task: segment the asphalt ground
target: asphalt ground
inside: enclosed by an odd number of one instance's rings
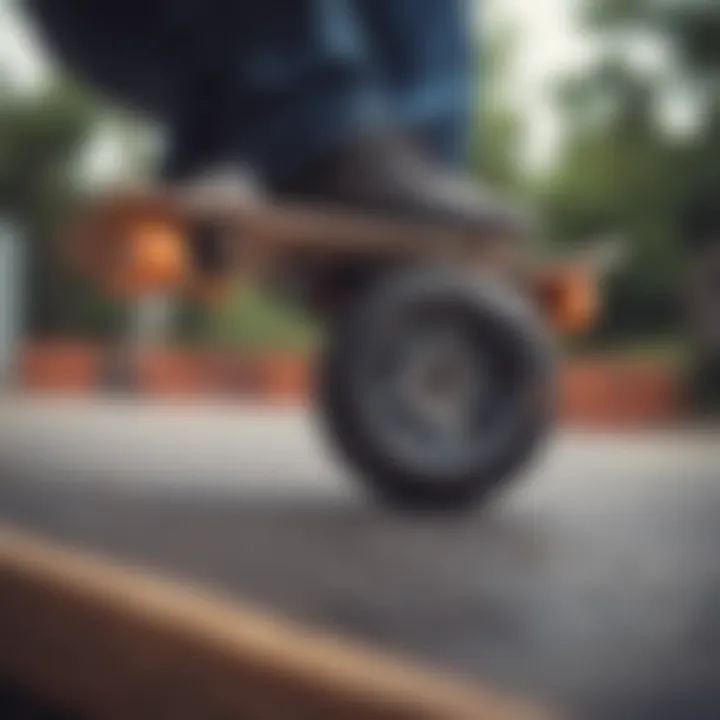
[[[562,432],[530,471],[484,509],[459,518],[427,519],[404,517],[379,508],[358,487],[348,470],[333,461],[305,411],[216,405],[163,405],[7,398],[0,401],[0,520],[58,539],[162,570],[165,574],[214,586],[279,613],[524,695],[530,694],[587,718],[701,720],[720,717],[720,454],[713,432],[663,432],[618,436]]]

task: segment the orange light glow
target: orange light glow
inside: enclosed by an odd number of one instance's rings
[[[183,283],[187,276],[190,264],[187,249],[181,233],[177,227],[162,222],[145,221],[127,229],[120,252],[121,260],[113,272],[109,284],[116,291],[137,293],[173,290]]]
[[[590,327],[597,317],[599,312],[599,299],[595,285],[585,273],[570,271],[547,277],[542,282],[540,288],[541,301],[550,323],[557,331],[570,334],[582,332]]]

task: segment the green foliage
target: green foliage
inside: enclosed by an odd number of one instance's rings
[[[207,307],[183,302],[180,312],[179,333],[181,340],[196,344],[205,344],[232,349],[252,349],[263,348],[307,350],[317,342],[320,329],[297,308],[270,296],[256,287],[242,287],[236,288],[220,307]]]
[[[686,243],[683,219],[687,209],[699,199],[720,198],[720,44],[720,14],[716,3],[702,0],[586,0],[586,29],[614,41],[607,46],[617,51],[641,37],[654,37],[662,41],[669,54],[665,71],[654,75],[635,71],[621,52],[609,55],[595,67],[566,83],[559,96],[569,132],[565,149],[549,179],[538,189],[548,216],[550,235],[560,243],[572,243],[576,238],[599,231],[619,231],[626,239],[630,261],[622,274],[611,282],[605,321],[594,340],[611,347],[632,337],[671,333],[682,338],[678,306],[682,285]],[[672,356],[685,364],[696,409],[709,412],[720,409],[720,360],[692,349],[685,337],[685,351]],[[694,91],[703,120],[696,132],[684,137],[671,134],[658,123],[658,102],[680,89]]]
[[[655,0],[594,0],[586,4],[586,17],[588,24],[607,32],[615,30],[630,30],[659,33],[671,41],[677,53],[676,59],[685,64],[685,69],[694,75],[697,81],[699,75],[708,75],[720,65],[720,46],[717,41],[720,36],[720,13],[716,0],[666,0],[662,2]]]
[[[600,335],[607,339],[630,335],[673,332],[679,324],[678,305],[684,255],[682,219],[687,204],[699,194],[720,192],[720,115],[715,97],[706,93],[706,122],[693,137],[672,136],[658,121],[658,101],[674,90],[673,83],[698,84],[702,78],[717,77],[716,59],[702,47],[701,37],[720,17],[717,10],[701,3],[651,2],[644,0],[588,0],[586,18],[588,31],[623,38],[628,45],[654,33],[675,54],[668,58],[669,73],[653,75],[634,70],[616,44],[596,66],[568,80],[560,87],[559,99],[568,132],[563,152],[549,177],[536,188],[548,220],[548,234],[559,244],[569,244],[597,233],[611,232],[621,234],[627,243],[628,263],[621,275],[613,279],[609,288],[609,303]]]
[[[80,330],[75,316],[77,307],[96,304],[95,311],[111,313],[109,306],[103,310],[101,301],[66,273],[55,238],[57,233],[78,195],[78,159],[82,146],[96,119],[95,106],[82,91],[68,84],[56,83],[35,94],[19,94],[0,84],[0,214],[9,218],[21,228],[28,245],[30,298],[29,321],[31,333],[56,333]]]
[[[640,82],[623,74],[618,67],[607,67],[600,70],[593,83],[585,79],[579,93],[572,87],[565,90],[571,129],[565,149],[550,179],[540,191],[548,219],[549,233],[559,244],[570,244],[605,232],[621,233],[628,245],[628,262],[622,274],[612,282],[603,332],[607,334],[668,331],[675,320],[674,301],[681,278],[678,270],[682,255],[677,236],[679,201],[675,170],[679,153],[657,126],[649,93]]]
[[[479,65],[478,72],[480,89],[471,154],[471,166],[483,180],[501,189],[519,192],[524,180],[522,170],[521,143],[523,128],[522,116],[504,95],[504,87],[507,80],[509,65],[517,45],[517,37],[508,29],[486,39],[478,51]]]

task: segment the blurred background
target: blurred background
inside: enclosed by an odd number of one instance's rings
[[[0,369],[6,388],[90,392],[87,404],[2,393],[0,409],[0,515],[5,520],[222,587],[287,614],[419,656],[448,668],[583,707],[590,717],[636,720],[719,717],[718,544],[720,502],[716,435],[694,428],[694,417],[720,412],[720,14],[715,0],[485,0],[475,3],[479,90],[471,161],[474,174],[533,202],[542,218],[544,247],[561,252],[605,235],[621,241],[626,262],[603,282],[604,308],[600,323],[568,344],[561,372],[561,430],[550,454],[479,519],[424,525],[385,513],[358,499],[340,467],[321,452],[302,408],[280,409],[240,403],[238,398],[258,379],[233,360],[256,355],[285,395],[306,401],[306,358],[319,336],[311,318],[257,289],[238,288],[221,306],[205,307],[180,298],[115,301],[67,270],[57,233],[79,204],[102,188],[154,176],[163,151],[163,130],[79,84],[48,57],[20,2],[0,0]],[[166,407],[155,403],[105,404],[93,395],[100,385],[168,394],[215,391],[232,402]],[[125,365],[125,347],[148,349],[132,369]],[[582,421],[603,431],[583,434]]]
[[[627,264],[608,284],[606,309],[601,324],[577,343],[582,351],[650,354],[675,361],[689,353],[682,336],[688,236],[706,233],[692,222],[694,209],[716,196],[720,171],[720,112],[718,106],[717,13],[699,2],[648,2],[644,0],[547,0],[539,4],[516,0],[486,0],[477,4],[479,95],[472,165],[474,172],[497,185],[532,199],[544,220],[544,241],[560,249],[608,233],[623,240]],[[67,272],[55,240],[65,217],[84,194],[119,181],[151,177],[162,151],[162,131],[77,84],[50,61],[18,2],[0,0],[0,211],[4,249],[16,240],[16,250],[2,250],[4,273],[23,280],[3,284],[3,345],[9,346],[11,335],[34,339],[81,338],[94,341],[115,338],[140,327],[165,342],[186,345],[304,347],[313,341],[313,328],[292,310],[247,292],[210,311],[175,300],[171,308],[133,308],[107,299]],[[7,269],[15,262],[23,271]]]

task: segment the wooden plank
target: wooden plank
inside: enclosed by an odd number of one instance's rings
[[[72,263],[79,269],[99,278],[116,269],[118,245],[129,242],[127,228],[141,222],[150,220],[176,227],[182,236],[196,222],[208,223],[222,231],[231,256],[229,272],[243,272],[256,266],[266,267],[285,262],[297,255],[389,259],[413,258],[465,266],[469,263],[478,267],[505,269],[519,264],[519,245],[489,233],[482,235],[458,228],[453,229],[377,215],[355,213],[332,207],[269,202],[255,199],[245,202],[233,195],[213,194],[204,195],[196,191],[179,192],[160,188],[144,188],[96,200],[69,229],[63,238]]]
[[[231,718],[346,718],[350,720],[383,719],[534,720],[550,716],[532,706],[394,659],[364,648],[349,645],[233,603],[217,594],[175,583],[34,537],[9,527],[0,527],[0,676],[91,719],[126,720],[209,720]]]

